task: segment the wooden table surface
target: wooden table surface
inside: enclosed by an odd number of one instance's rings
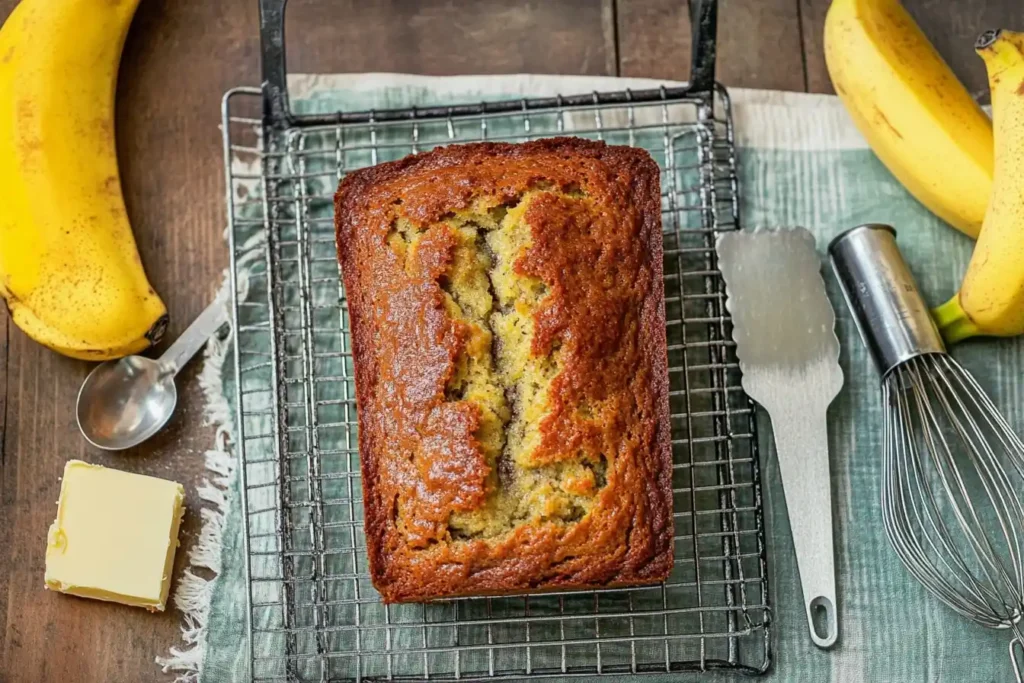
[[[43,589],[45,534],[53,518],[63,463],[73,457],[184,482],[190,499],[174,576],[179,577],[200,525],[195,484],[203,478],[203,452],[212,442],[212,431],[204,424],[194,365],[178,377],[182,397],[172,425],[146,445],[127,453],[107,454],[88,447],[78,433],[73,412],[76,391],[91,366],[55,354],[33,343],[0,313],[0,621],[0,683],[168,681],[152,660],[180,642],[180,614],[173,610],[163,614],[58,595]],[[146,270],[172,315],[168,338],[174,338],[208,303],[227,263],[219,107],[222,93],[233,86],[258,84],[259,57],[256,0],[143,0],[130,32],[121,67],[117,104],[117,140],[126,200]],[[689,20],[686,0],[418,0],[292,0],[287,16],[289,66],[292,72],[400,71],[435,75],[521,72],[686,78],[689,59]],[[821,33],[828,0],[723,0],[720,8],[718,78],[727,85],[831,93],[823,57]],[[1018,0],[907,0],[908,8],[973,93],[986,92],[985,72],[972,47],[975,36],[988,27],[1024,28],[1024,12]],[[17,1],[0,0],[0,19],[7,16]]]

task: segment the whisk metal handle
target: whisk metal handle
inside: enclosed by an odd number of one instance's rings
[[[832,265],[861,335],[880,373],[884,377],[894,368],[914,357],[946,351],[942,338],[918,289],[912,274],[897,246],[895,230],[891,226],[880,224],[866,224],[851,229],[836,237],[828,247]]]

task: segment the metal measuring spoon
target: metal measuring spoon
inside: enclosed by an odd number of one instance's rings
[[[100,364],[86,378],[79,392],[77,404],[77,421],[82,434],[92,445],[105,450],[122,450],[138,445],[152,436],[166,424],[175,409],[177,398],[174,376],[228,319],[227,300],[218,297],[157,360],[135,355]]]

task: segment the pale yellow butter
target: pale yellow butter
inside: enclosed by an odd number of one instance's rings
[[[74,595],[164,611],[167,600],[180,523],[183,514],[184,488],[175,482],[71,460],[65,466],[56,518],[48,533],[45,581],[48,588]]]

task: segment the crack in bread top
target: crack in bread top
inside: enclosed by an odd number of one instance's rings
[[[672,565],[672,503],[658,168],[646,152],[569,138],[514,145],[489,143],[448,147],[353,173],[342,182],[336,198],[338,241],[353,334],[368,551],[373,582],[387,601],[565,586],[647,582],[663,579]]]

